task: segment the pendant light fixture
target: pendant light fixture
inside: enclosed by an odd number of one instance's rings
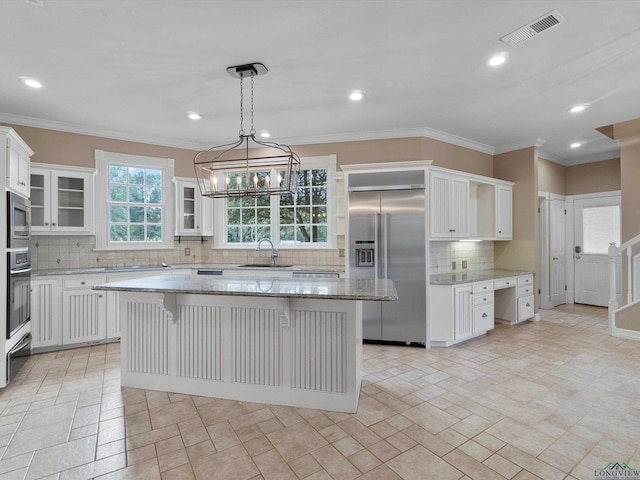
[[[296,191],[301,159],[287,145],[257,140],[254,125],[254,77],[268,73],[267,69],[261,62],[228,67],[227,71],[231,76],[240,80],[240,122],[239,139],[232,143],[215,146],[205,151],[198,152],[194,158],[194,166],[200,189],[202,195],[213,198],[245,197],[254,197],[292,193]],[[244,129],[244,86],[242,81],[249,77],[251,84],[250,111],[250,129],[247,134]]]

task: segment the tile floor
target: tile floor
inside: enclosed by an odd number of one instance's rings
[[[135,389],[119,388],[119,344],[111,344],[32,356],[17,380],[0,392],[0,479],[314,479],[438,479],[594,479],[594,470],[618,460],[640,468],[640,343],[613,338],[606,334],[606,309],[569,305],[541,313],[543,320],[512,327],[500,325],[487,336],[453,348],[428,350],[402,347],[365,346],[364,381],[358,413],[346,414],[239,402]]]

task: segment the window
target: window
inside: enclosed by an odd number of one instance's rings
[[[621,239],[620,220],[620,208],[617,204],[610,206],[588,207],[583,207],[583,240],[584,244],[583,249],[584,254],[608,254],[609,243],[613,242],[620,246]]]
[[[98,218],[104,218],[103,222],[99,223],[96,232],[96,249],[100,250],[173,248],[173,192],[170,181],[173,175],[173,160],[96,151],[96,165],[98,169],[98,176],[96,192]]]
[[[132,167],[123,165],[109,164],[109,215],[108,219],[109,227],[109,242],[163,242],[162,226],[163,217],[162,212],[163,194],[162,179],[163,173],[161,169]]]
[[[302,169],[299,173],[298,188],[295,193],[278,196],[266,196],[254,198],[231,198],[222,201],[225,232],[216,236],[225,240],[219,246],[246,246],[264,238],[271,240],[280,247],[302,247],[306,246],[321,247],[330,246],[329,204],[330,172],[335,166],[333,157],[319,157],[312,159],[303,159]],[[244,182],[244,174],[237,174],[229,173],[230,183],[235,182],[239,175]],[[273,177],[281,172],[259,172],[260,177],[268,175]]]
[[[263,238],[271,239],[271,196],[263,196],[255,198],[250,197],[238,198],[231,198],[227,199],[227,211],[226,218],[227,242],[231,244],[253,243]],[[244,182],[247,174],[229,174],[230,182],[236,182],[239,175]],[[262,179],[267,173],[264,172],[258,175]]]
[[[303,170],[299,172],[298,189],[296,195],[290,194],[280,197],[280,243],[327,243],[327,168],[321,169]]]

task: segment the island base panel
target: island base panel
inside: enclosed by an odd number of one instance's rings
[[[254,402],[355,413],[357,408],[361,378],[362,350],[361,301],[344,300],[267,298],[260,297],[123,292],[120,296],[120,312],[122,323],[121,381],[123,386]]]

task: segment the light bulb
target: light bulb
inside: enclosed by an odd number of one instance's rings
[[[258,176],[256,175],[254,175],[253,180],[255,185],[257,186],[258,182]]]
[[[278,184],[280,184],[282,181],[282,177],[279,173],[277,177]]]
[[[239,188],[242,183],[242,179],[239,175],[236,180],[236,182]]]

